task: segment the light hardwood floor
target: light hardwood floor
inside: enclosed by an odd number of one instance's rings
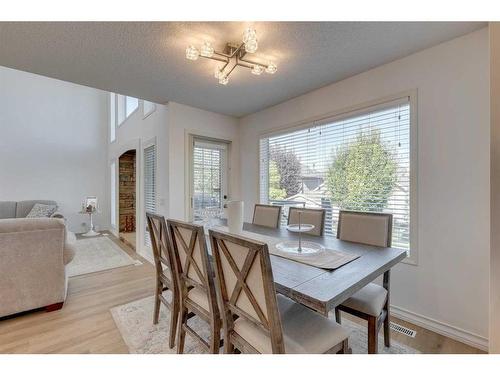
[[[70,278],[69,284],[68,297],[62,310],[48,313],[41,311],[33,312],[11,318],[0,320],[0,353],[128,353],[127,347],[123,341],[111,315],[110,308],[152,295],[154,288],[154,269],[151,264],[136,255],[134,251],[118,240],[113,238],[130,256],[143,260],[143,266],[129,266]],[[417,330],[417,337],[413,338],[391,331],[392,338],[424,353],[482,353],[482,351],[397,319],[392,319],[396,322]],[[362,320],[357,322],[365,324]]]

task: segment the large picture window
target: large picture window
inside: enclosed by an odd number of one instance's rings
[[[350,210],[393,213],[393,247],[410,250],[410,101],[406,98],[359,112],[355,112],[335,118],[315,122],[306,128],[261,138],[260,143],[260,199],[262,203],[284,205],[282,223],[286,224],[288,207],[324,208],[326,212],[325,235],[336,235],[339,209]]]

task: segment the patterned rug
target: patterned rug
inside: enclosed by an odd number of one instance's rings
[[[114,320],[130,352],[136,354],[174,354],[176,349],[168,349],[168,339],[170,312],[165,306],[161,306],[159,325],[152,325],[154,297],[148,297],[123,305],[115,307],[110,310]],[[367,353],[367,328],[343,318],[342,324],[350,330],[349,344],[354,354]],[[388,354],[415,354],[419,352],[414,349],[392,340],[390,349],[383,346],[383,336],[379,337],[379,353]],[[189,325],[205,339],[209,337],[209,328],[207,324],[196,316],[189,320]],[[186,334],[185,353],[205,353],[204,348],[196,341]]]
[[[103,236],[81,239],[76,240],[75,245],[75,258],[67,265],[67,272],[69,277],[101,271],[131,265],[138,265],[143,264],[139,261],[135,260],[131,257],[115,243],[107,237]]]

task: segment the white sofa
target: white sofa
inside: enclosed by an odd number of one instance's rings
[[[74,258],[74,248],[75,236],[71,232],[67,232],[64,220],[55,218],[38,218],[34,219],[22,218],[6,218],[0,220],[0,317],[6,316],[42,307],[49,311],[61,308],[66,298],[67,284],[66,265]]]

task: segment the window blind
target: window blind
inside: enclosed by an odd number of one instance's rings
[[[312,208],[322,208],[326,209],[325,234],[336,236],[339,209],[363,211],[393,213],[393,235],[392,246],[408,250],[410,246],[410,108],[409,99],[390,103],[360,112],[345,114],[340,118],[328,119],[314,122],[306,128],[264,137],[260,141],[260,199],[261,203],[284,205],[282,224],[286,224],[289,206]]]
[[[152,145],[144,148],[144,202],[145,212],[149,212],[154,213],[156,212],[156,146]],[[145,246],[151,246],[150,237],[148,228],[146,220],[145,241]]]

